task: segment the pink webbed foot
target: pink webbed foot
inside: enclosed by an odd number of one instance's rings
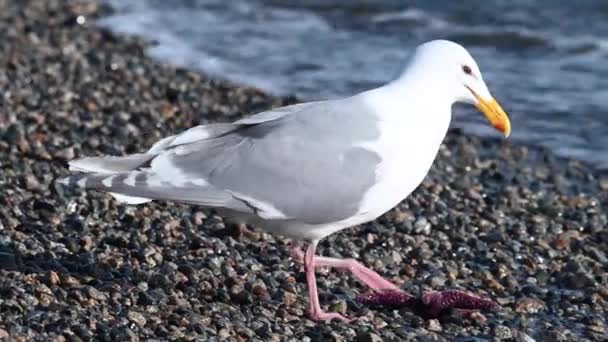
[[[316,246],[316,241],[312,241],[309,245],[305,252],[294,257],[301,257],[301,261],[303,262],[305,271],[308,288],[309,310],[309,319],[317,321],[324,321],[336,319],[346,322],[350,322],[350,319],[338,313],[330,313],[323,311],[320,305],[318,295],[315,273],[316,263],[315,265],[316,258],[315,254]]]
[[[461,291],[453,290],[449,290],[437,292],[432,292],[425,294],[421,297],[415,297],[403,291],[390,291],[379,291],[361,295],[357,297],[357,301],[370,306],[396,308],[408,308],[418,315],[424,318],[436,318],[449,313],[453,310],[467,312],[483,310],[488,310],[498,305],[497,303],[492,300],[479,297],[475,295]]]
[[[488,310],[498,305],[494,300],[482,298],[466,292],[455,290],[450,290],[427,293],[420,297],[416,297],[399,289],[398,287],[375,272],[353,259],[339,259],[315,256],[316,242],[312,242],[304,253],[297,245],[292,248],[290,254],[296,261],[304,264],[309,290],[309,315],[312,320],[326,320],[339,319],[348,323],[353,320],[336,313],[327,313],[322,310],[319,304],[314,268],[322,266],[327,266],[351,272],[357,279],[369,287],[373,291],[368,293],[357,296],[356,300],[363,304],[377,307],[400,308],[408,308],[418,315],[424,318],[436,318],[447,314],[455,310],[470,315],[481,310]]]
[[[348,318],[338,313],[332,312],[317,311],[319,312],[314,312],[309,313],[309,317],[311,320],[318,321],[330,321],[335,319],[348,323],[349,323],[354,319]]]

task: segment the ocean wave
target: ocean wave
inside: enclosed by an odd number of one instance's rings
[[[377,14],[371,17],[371,21],[377,23],[410,22],[408,23],[424,24],[429,27],[437,29],[447,27],[449,23],[438,16],[434,16],[427,12],[416,8],[410,8],[402,11],[386,12]]]
[[[445,36],[447,38],[469,46],[486,46],[496,48],[505,48],[511,50],[516,50],[542,48],[570,55],[581,55],[593,53],[597,53],[608,54],[608,40],[602,37],[590,35],[567,35],[560,32],[555,32],[540,30],[534,30],[523,27],[509,26],[505,27],[477,26],[468,27],[460,26],[452,26],[450,30],[453,31]]]
[[[511,49],[549,47],[553,46],[551,36],[543,33],[534,31],[521,27],[478,27],[460,27],[452,28],[451,33],[448,33],[447,38],[469,46],[480,46],[505,47]]]
[[[430,31],[432,36],[439,36],[471,46],[489,46],[516,50],[523,49],[545,48],[551,50],[556,50],[569,54],[608,53],[608,39],[591,35],[568,35],[564,33],[555,31],[527,28],[523,23],[528,19],[521,12],[515,16],[522,25],[505,25],[493,26],[475,25],[467,26],[450,22],[442,17],[418,8],[410,8],[403,10],[378,13],[370,17],[373,23],[385,24],[402,23],[411,24],[423,27]]]
[[[581,36],[556,36],[554,39],[554,45],[562,50],[566,53],[576,55],[593,53],[608,54],[608,39],[602,37],[590,35],[585,35]]]

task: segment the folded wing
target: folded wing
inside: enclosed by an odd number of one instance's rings
[[[291,219],[313,224],[338,221],[356,213],[364,193],[374,184],[376,165],[381,161],[377,154],[359,146],[361,142],[377,138],[376,117],[362,106],[347,102],[340,104],[354,106],[348,117],[341,116],[345,111],[335,111],[335,102],[318,102],[289,106],[266,112],[229,124],[214,124],[195,127],[180,134],[162,139],[146,152],[122,157],[97,157],[80,159],[70,163],[70,170],[82,172],[63,179],[64,184],[111,192],[121,200],[135,204],[154,199],[179,201],[211,207],[220,207],[257,215],[265,219]]]

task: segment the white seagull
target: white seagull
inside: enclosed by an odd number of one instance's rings
[[[453,42],[435,39],[417,47],[400,77],[383,86],[342,99],[296,104],[263,112],[231,123],[221,123],[198,126],[158,141],[146,152],[119,157],[103,156],[79,159],[69,162],[70,170],[78,173],[62,179],[63,184],[109,192],[119,200],[131,204],[138,204],[154,200],[169,200],[218,209],[227,216],[289,238],[309,243],[304,251],[298,243],[292,253],[296,260],[304,264],[309,293],[309,313],[312,320],[345,319],[341,314],[324,312],[319,304],[314,267],[327,266],[346,270],[373,290],[399,290],[396,286],[370,269],[351,259],[336,259],[314,255],[318,241],[335,232],[374,220],[395,206],[413,192],[426,176],[446,135],[452,116],[451,106],[456,102],[472,103],[483,113],[492,125],[506,136],[510,134],[510,121],[485,84],[476,62],[465,48]]]

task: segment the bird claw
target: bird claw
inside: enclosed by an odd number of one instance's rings
[[[342,315],[338,313],[330,312],[317,312],[313,313],[310,313],[310,319],[314,320],[315,321],[327,321],[338,320],[342,321],[346,323],[349,323],[355,320],[357,318],[350,318]]]
[[[355,299],[359,302],[366,305],[395,308],[409,308],[418,315],[425,318],[435,318],[443,315],[453,310],[461,310],[466,312],[491,309],[498,304],[492,300],[486,299],[462,291],[450,290],[427,293],[420,297],[415,297],[403,291],[385,290],[360,295]]]

